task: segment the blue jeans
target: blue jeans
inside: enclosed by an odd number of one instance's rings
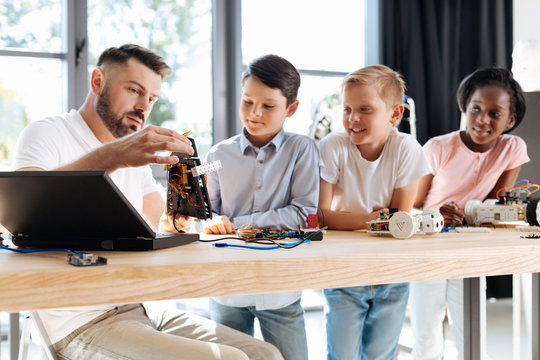
[[[265,341],[275,345],[281,352],[285,360],[308,360],[307,342],[305,330],[304,313],[299,300],[290,305],[283,308],[270,310],[256,310],[255,306],[245,307],[233,307],[220,304],[210,298],[210,312],[212,320],[250,335],[254,336],[254,320],[256,316],[259,321],[262,335]]]
[[[405,315],[409,292],[409,283],[404,283],[386,285],[366,286],[332,289],[325,289],[324,293],[328,304],[328,311],[326,316],[328,360],[390,360],[394,358]]]

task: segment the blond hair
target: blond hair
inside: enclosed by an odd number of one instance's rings
[[[401,74],[384,65],[371,65],[352,72],[345,76],[341,85],[341,93],[343,94],[347,87],[352,86],[373,86],[376,90],[380,97],[385,103],[388,109],[397,104],[401,104],[404,102],[404,98],[406,87],[405,82]]]

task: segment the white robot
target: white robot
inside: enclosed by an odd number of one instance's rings
[[[417,233],[429,234],[440,233],[444,225],[444,219],[438,210],[428,210],[421,213],[413,215],[407,212],[399,211],[389,215],[382,214],[379,219],[367,222],[370,226],[368,233],[375,235],[382,235],[389,234],[398,239],[406,239]]]
[[[516,221],[526,221],[532,226],[536,226],[540,225],[540,215],[539,198],[527,199],[523,200],[513,199],[509,201],[503,199],[502,202],[494,199],[487,199],[483,202],[479,200],[469,200],[466,204],[464,211],[467,221],[471,221],[471,225],[475,225],[483,223],[490,223],[497,224],[501,222]]]

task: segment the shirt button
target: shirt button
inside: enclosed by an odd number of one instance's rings
[[[261,164],[263,163],[263,160],[258,160],[258,163]]]
[[[261,190],[261,186],[257,186],[256,189],[257,190]]]

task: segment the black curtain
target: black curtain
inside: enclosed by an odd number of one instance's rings
[[[460,114],[455,95],[460,82],[468,74],[480,67],[489,66],[499,66],[511,69],[511,56],[513,44],[512,0],[381,0],[381,33],[382,63],[403,74],[408,88],[407,94],[415,100],[417,139],[422,144],[432,137],[459,129],[460,121]],[[487,281],[487,297],[511,297],[511,277],[489,277]]]
[[[512,0],[380,0],[382,63],[403,74],[408,88],[407,94],[416,102],[416,124],[418,141],[423,144],[431,137],[459,129],[460,115],[455,96],[457,88],[463,77],[482,66],[499,66],[511,68],[511,57],[513,42]]]

